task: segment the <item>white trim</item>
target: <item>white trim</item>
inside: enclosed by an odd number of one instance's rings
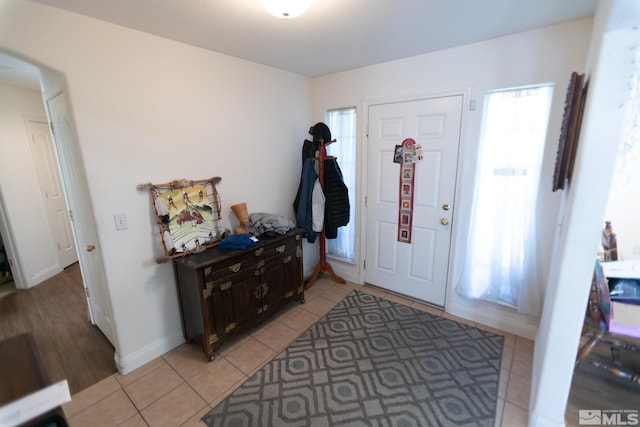
[[[329,254],[327,254],[327,259],[330,260],[330,264],[336,274],[340,277],[351,283],[360,284],[360,279],[359,272],[362,270],[357,268],[356,262],[342,260],[338,257],[332,256]]]
[[[114,361],[119,372],[124,375],[150,362],[182,344],[186,342],[182,330],[179,330],[164,338],[141,348],[132,354],[121,357],[118,353],[114,353]]]
[[[474,302],[470,302],[465,301],[460,298],[449,298],[447,302],[447,307],[446,312],[459,317],[506,332],[532,340],[535,340],[538,328],[538,320],[517,313],[512,309],[481,301]]]
[[[25,282],[23,268],[21,263],[17,256],[17,248],[15,242],[15,238],[8,217],[3,199],[2,186],[0,182],[0,232],[6,250],[6,254],[11,263],[11,272],[17,289],[25,289],[29,287]]]

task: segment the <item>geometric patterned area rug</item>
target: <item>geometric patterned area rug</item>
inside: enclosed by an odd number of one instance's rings
[[[354,290],[323,317],[201,419],[209,426],[219,427],[264,426],[400,426],[493,426],[496,412],[503,341],[501,336]]]

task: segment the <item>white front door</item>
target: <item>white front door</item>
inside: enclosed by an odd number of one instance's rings
[[[414,298],[444,307],[448,268],[462,113],[463,95],[443,97],[375,105],[369,106],[368,137],[366,239],[367,243],[366,256],[365,282]],[[406,138],[413,138],[422,148],[423,159],[415,164],[411,243],[398,242],[398,231],[401,164],[394,163],[394,149]]]
[[[47,106],[54,131],[54,138],[59,155],[61,172],[69,204],[72,214],[72,226],[76,240],[77,251],[88,303],[90,320],[98,327],[109,341],[115,346],[115,330],[112,320],[112,312],[106,286],[106,277],[93,214],[83,169],[74,127],[67,109],[65,94],[61,93],[47,101]]]
[[[78,259],[69,218],[68,209],[64,194],[48,122],[28,119],[27,124],[30,140],[30,144],[42,197],[50,227],[52,238],[56,247],[58,261],[60,268],[64,268],[78,261]]]

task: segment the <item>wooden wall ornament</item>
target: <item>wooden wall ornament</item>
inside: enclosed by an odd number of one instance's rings
[[[574,165],[585,102],[587,90],[587,84],[585,84],[585,75],[573,72],[568,85],[561,129],[554,173],[552,191],[554,192],[560,189],[564,189],[567,181],[571,177]]]
[[[216,185],[221,181],[220,177],[198,180],[176,180],[162,184],[143,184],[138,186],[138,190],[150,192],[152,205],[158,227],[164,255],[155,260],[158,262],[163,262],[190,254],[200,252],[217,245],[227,234],[220,214],[221,204]]]

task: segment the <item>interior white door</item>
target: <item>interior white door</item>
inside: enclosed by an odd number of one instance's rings
[[[30,140],[30,144],[42,197],[50,227],[52,238],[56,246],[57,256],[60,268],[64,268],[78,261],[77,254],[69,218],[68,209],[64,194],[48,122],[29,119],[27,125]]]
[[[463,95],[451,96],[369,106],[369,118],[366,232],[367,240],[365,282],[436,305],[444,306],[446,291],[449,256],[462,115]],[[400,145],[405,138],[411,138],[422,146],[423,159],[415,165],[412,234],[411,243],[398,242],[399,188],[401,165],[393,162],[395,146]]]
[[[80,266],[88,303],[90,320],[100,329],[108,340],[115,346],[115,330],[112,319],[112,311],[109,301],[106,286],[106,277],[97,235],[95,223],[81,160],[74,127],[68,111],[64,91],[47,101],[47,106],[54,131],[54,138],[60,161],[60,169],[72,215],[72,223]]]

